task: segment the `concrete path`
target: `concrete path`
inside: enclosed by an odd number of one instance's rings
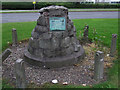
[[[2,23],[15,22],[23,22],[36,21],[38,18],[40,14],[38,13],[4,13],[0,14],[1,16],[2,14]],[[118,18],[118,12],[69,12],[69,15],[70,19],[80,19],[95,18]]]

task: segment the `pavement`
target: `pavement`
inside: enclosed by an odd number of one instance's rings
[[[33,21],[37,21],[38,17],[39,19],[40,14],[38,13],[0,13],[0,14],[2,17],[2,23],[17,22],[26,22]],[[72,19],[84,19],[99,18],[118,18],[118,12],[69,12],[69,18]]]

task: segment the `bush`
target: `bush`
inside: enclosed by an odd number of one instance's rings
[[[99,4],[85,3],[81,3],[81,4],[78,2],[37,2],[36,5],[36,9],[40,9],[40,8],[52,5],[57,5],[64,6],[68,8],[119,8],[120,6],[120,4]],[[32,2],[2,2],[2,9],[18,10],[21,10],[19,9],[23,10],[22,9],[27,10],[29,10],[30,8],[30,10],[34,8],[34,4],[33,6]]]

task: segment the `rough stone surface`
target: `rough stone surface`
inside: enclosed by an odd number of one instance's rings
[[[16,75],[16,88],[26,88],[27,84],[25,72],[25,67],[23,59],[18,59],[17,61],[16,59],[15,66],[16,71],[15,69]]]
[[[1,58],[2,56],[2,61],[3,61],[12,53],[11,49],[7,48],[9,49],[7,49],[2,53]]]
[[[49,60],[55,62],[56,64],[58,60],[59,62],[59,58],[64,58],[60,60],[64,63],[65,61],[66,63],[66,65],[77,63],[74,59],[75,57],[79,58],[79,57],[83,58],[85,53],[84,54],[84,49],[82,47],[79,43],[79,42],[76,38],[76,30],[74,26],[72,21],[69,19],[68,14],[68,9],[62,6],[51,6],[47,7],[40,9],[40,14],[41,14],[37,21],[37,25],[36,25],[35,29],[33,29],[31,38],[30,38],[27,50],[25,50],[25,53],[26,61],[31,62],[31,60],[36,61],[44,64],[48,62],[47,61],[49,62]],[[60,30],[52,31],[50,30],[49,19],[51,17],[65,17],[66,29],[64,30]],[[54,67],[53,63],[52,65],[49,65],[53,67]],[[80,46],[79,48],[76,46]],[[72,58],[68,58],[69,57],[70,57]],[[68,60],[70,59],[70,61]],[[38,57],[40,58],[37,58]],[[30,60],[27,60],[28,59]],[[61,65],[62,67],[62,64]]]
[[[104,65],[104,53],[100,51],[97,51],[95,57],[94,71],[94,76],[95,80],[100,81],[102,79],[103,79]]]
[[[44,26],[48,25],[47,24],[47,20],[45,19],[48,19],[43,16],[40,16],[37,21],[37,25]]]
[[[17,32],[15,28],[13,28],[12,31],[12,38],[13,46],[17,46],[17,41],[18,43],[17,36]]]
[[[112,39],[111,44],[110,55],[112,58],[115,54],[116,48],[117,38],[117,34],[112,34]]]

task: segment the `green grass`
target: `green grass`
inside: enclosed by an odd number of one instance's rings
[[[30,37],[31,35],[32,30],[35,28],[36,22],[21,22],[23,23],[19,22],[17,23],[6,23],[2,24],[2,43],[3,49],[2,47],[3,51],[7,46],[8,48],[8,43],[7,45],[8,42],[12,43],[12,28],[16,28],[18,36],[18,39],[19,41]]]
[[[92,31],[93,33],[93,28],[95,28],[98,34],[95,36],[99,38],[104,42],[102,44],[108,47],[110,47],[111,43],[111,37],[113,33],[119,34],[118,33],[118,19],[75,19],[77,20],[73,20],[75,26],[77,31],[77,36],[79,36],[79,32],[82,31],[83,33],[83,29],[86,23],[87,24],[88,24],[90,28],[89,29],[89,37],[92,38],[93,38]],[[17,29],[18,39],[19,41],[30,37],[31,35],[31,33],[36,24],[36,22],[20,22],[16,23],[6,23],[2,24],[2,46],[3,46],[2,48],[3,50],[8,47],[7,41],[8,42],[12,43],[12,31],[11,33],[12,28],[16,28]],[[98,84],[93,86],[93,88],[117,88],[118,74],[118,63],[117,61],[119,60],[116,60],[114,66],[110,69],[108,75],[109,75],[108,79],[109,77],[108,81]],[[50,88],[55,87],[73,88],[83,88],[85,87],[80,86],[68,85],[69,86],[58,85],[46,84],[43,86],[41,87],[46,87]],[[101,36],[105,36],[105,38],[99,37]],[[89,88],[89,86],[86,87],[85,88]],[[118,48],[118,45],[117,46]]]
[[[6,88],[14,88],[14,86],[7,82],[10,82],[6,79],[3,79],[2,83],[2,87],[3,89]]]
[[[75,26],[77,30],[77,36],[79,36],[79,32],[82,31],[83,33],[83,29],[86,23],[87,24],[89,25],[89,37],[92,38],[93,38],[93,29],[95,28],[97,32],[96,38],[97,36],[97,38],[102,40],[104,42],[102,44],[108,47],[110,47],[111,43],[112,34],[118,34],[118,19],[79,19],[81,20],[77,19],[75,20],[73,20]],[[105,38],[104,38],[100,36],[105,36]],[[117,46],[118,48],[118,45]]]
[[[111,43],[111,38],[113,37],[111,37],[113,33],[116,34],[118,34],[118,19],[75,19],[77,20],[73,20],[75,26],[77,31],[77,36],[79,36],[79,33],[81,30],[82,32],[85,25],[86,24],[88,24],[90,28],[89,29],[89,37],[92,38],[93,36],[93,34],[92,33],[94,28],[95,28],[98,34],[96,36],[103,41],[103,44],[109,47],[110,47]],[[22,40],[30,37],[32,31],[35,27],[36,23],[35,21],[33,22],[24,22],[10,23],[6,23],[2,24],[2,42],[3,50],[8,46],[7,42],[10,42],[11,44],[12,40],[12,28],[16,28],[17,29],[18,39],[18,40]],[[105,36],[105,38],[101,37],[99,36]]]

